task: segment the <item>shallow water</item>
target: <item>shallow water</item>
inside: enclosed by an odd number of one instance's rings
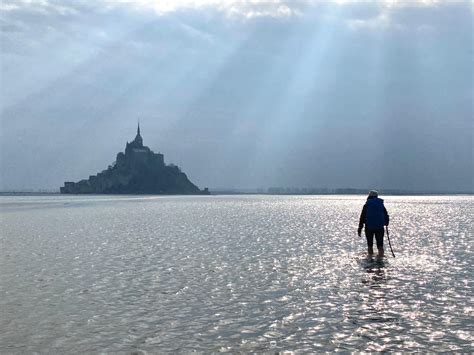
[[[372,262],[365,260],[365,240],[356,235],[358,219],[364,200],[362,196],[220,196],[181,197],[73,196],[0,197],[0,352],[103,352],[268,351],[448,351],[471,352],[474,341],[473,316],[473,198],[458,196],[428,197],[385,197],[385,203],[391,217],[390,234],[396,257],[387,256],[382,262]]]

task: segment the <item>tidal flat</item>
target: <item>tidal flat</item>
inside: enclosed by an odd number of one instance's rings
[[[474,340],[472,225],[474,201],[471,196],[381,196],[391,217],[390,236],[396,257],[391,256],[386,239],[386,258],[380,262],[366,261],[366,240],[356,235],[358,220],[365,196],[346,196],[66,196],[0,196],[0,353],[50,352],[65,353],[100,352],[187,352],[192,350],[208,352],[298,351],[307,352],[334,351],[376,351],[471,352]]]

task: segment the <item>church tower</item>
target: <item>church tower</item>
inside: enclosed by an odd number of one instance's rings
[[[133,142],[135,143],[135,146],[139,147],[143,147],[143,140],[140,133],[140,127],[138,122],[137,132],[136,136]]]

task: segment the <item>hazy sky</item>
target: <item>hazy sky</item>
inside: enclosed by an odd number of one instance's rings
[[[164,154],[166,162],[178,165],[198,187],[363,187],[442,190],[473,190],[473,27],[474,3],[470,1],[349,1],[219,0],[188,1],[128,0],[1,0],[0,5],[1,47],[0,55],[1,111],[0,161],[1,175],[0,189],[55,189],[67,181],[77,181],[105,169],[134,137],[139,118],[145,146]]]

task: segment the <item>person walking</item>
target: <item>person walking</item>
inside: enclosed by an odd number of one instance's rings
[[[384,255],[383,241],[384,235],[384,226],[388,226],[389,222],[389,216],[382,199],[378,198],[378,192],[374,190],[371,190],[364,205],[359,220],[358,235],[360,238],[362,229],[365,224],[365,234],[367,239],[368,251],[369,256],[373,256],[373,240],[375,236],[378,253],[378,257],[383,257]]]

